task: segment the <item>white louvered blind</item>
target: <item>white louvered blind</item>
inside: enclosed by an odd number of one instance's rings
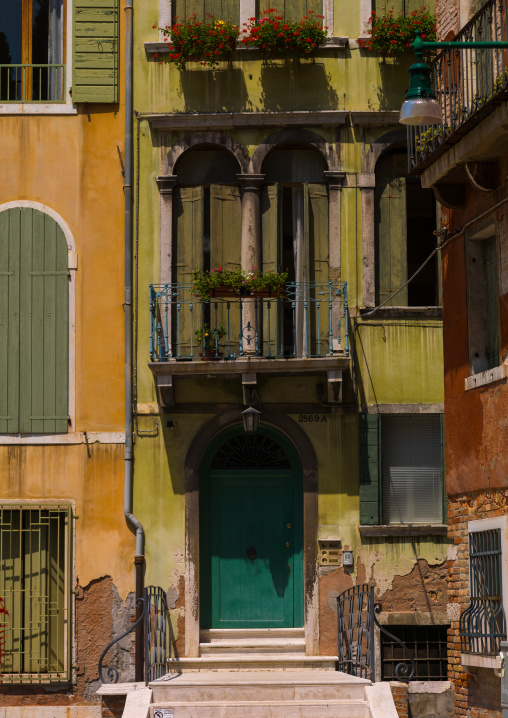
[[[442,492],[440,414],[407,415],[383,416],[381,437],[382,447],[383,482],[383,523],[442,523]]]

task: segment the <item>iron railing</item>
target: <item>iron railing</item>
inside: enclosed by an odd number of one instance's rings
[[[496,107],[508,94],[508,50],[500,48],[485,49],[472,47],[465,49],[446,49],[438,54],[431,64],[431,73],[434,89],[442,110],[443,125],[408,127],[409,170],[422,170],[448,147],[457,142],[462,135]],[[453,40],[461,42],[506,42],[508,38],[508,0],[489,0]]]
[[[502,535],[501,529],[491,529],[483,531],[471,532],[469,536],[470,588],[471,603],[462,613],[459,620],[459,632],[462,652],[495,655],[499,652],[501,640],[506,640],[506,620],[503,603],[502,588],[502,549],[501,545]]]
[[[144,598],[137,598],[136,605],[142,607],[142,613],[129,629],[111,641],[106,647],[100,656],[98,668],[99,677],[102,683],[118,683],[120,673],[117,667],[113,666],[103,669],[103,661],[110,648],[134,631],[139,624],[143,621],[144,631],[144,676],[146,684],[166,674],[168,670],[168,663],[175,651],[175,643],[165,591],[161,587],[147,586],[144,590]],[[107,679],[103,676],[106,669]]]
[[[396,679],[400,681],[409,681],[413,679],[415,674],[415,662],[412,653],[400,639],[392,634],[383,626],[378,623],[377,616],[382,610],[382,605],[374,601],[374,588],[368,584],[361,584],[346,590],[337,597],[338,631],[338,656],[337,669],[348,674],[370,679],[375,682],[375,653],[374,630],[375,625],[386,635],[400,646],[408,657],[411,667],[404,661],[400,661],[395,667],[394,671]]]
[[[0,64],[0,102],[4,103],[37,102],[51,103],[64,101],[65,75],[65,64]]]
[[[151,322],[150,359],[155,362],[201,360],[209,352],[214,359],[233,360],[244,356],[270,358],[323,357],[338,354],[349,356],[347,285],[330,283],[325,284],[310,283],[286,285],[283,296],[234,296],[227,298],[212,297],[206,300],[195,297],[192,284],[174,284],[150,285],[150,302]],[[207,338],[198,334],[205,325],[210,329],[211,350],[205,351]]]

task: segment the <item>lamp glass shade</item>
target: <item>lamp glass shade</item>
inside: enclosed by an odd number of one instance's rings
[[[399,120],[401,124],[415,126],[442,124],[443,122],[441,108],[438,101],[435,99],[420,97],[412,99],[406,99],[401,107]]]
[[[245,433],[250,434],[254,434],[257,430],[259,424],[261,412],[252,407],[248,407],[245,411],[241,412],[242,419],[244,427]]]

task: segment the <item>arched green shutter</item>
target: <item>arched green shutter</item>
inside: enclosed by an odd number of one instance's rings
[[[0,323],[0,344],[7,337],[8,352],[0,349],[0,429],[7,433],[66,433],[68,429],[68,348],[69,343],[68,298],[68,249],[63,231],[51,217],[39,211],[27,208],[16,208],[0,213],[0,263]],[[1,305],[7,306],[7,320]]]
[[[73,67],[72,98],[73,102],[118,103],[119,47],[119,17],[118,0],[74,0],[73,45]]]

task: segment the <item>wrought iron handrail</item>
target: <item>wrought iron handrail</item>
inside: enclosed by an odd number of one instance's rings
[[[383,626],[378,622],[376,614],[381,613],[382,609],[381,603],[377,602],[374,605],[373,620],[377,627],[386,635],[400,645],[409,658],[411,663],[411,669],[408,668],[408,663],[400,661],[395,667],[394,672],[398,681],[405,682],[411,681],[414,677],[416,668],[414,658],[412,653],[405,643],[397,637],[391,633]]]
[[[102,667],[102,663],[105,656],[109,649],[116,643],[117,643],[134,630],[144,618],[144,607],[145,601],[143,598],[139,598],[135,601],[137,606],[143,607],[141,614],[129,629],[113,640],[106,646],[99,659],[98,665],[99,677],[102,683],[106,683],[103,676]],[[117,668],[112,666],[107,669],[107,673],[110,683],[117,683],[119,676],[119,672]]]
[[[375,625],[386,635],[400,645],[408,657],[411,664],[410,669],[407,662],[402,661],[398,663],[394,670],[397,680],[407,682],[413,679],[415,675],[415,663],[413,655],[405,643],[391,633],[377,621],[377,616],[382,610],[382,605],[374,600],[374,587],[367,584],[361,584],[348,589],[340,594],[337,598],[338,632],[338,669],[351,675],[368,678],[375,682],[374,629]]]
[[[408,127],[409,169],[422,170],[449,146],[457,141],[459,136],[476,124],[483,114],[492,111],[502,98],[507,97],[508,83],[508,51],[500,48],[487,49],[470,47],[460,49],[448,48],[439,53],[431,63],[431,71],[437,98],[440,103],[443,117],[443,126],[428,126]],[[508,0],[489,0],[452,40],[459,42],[506,42],[508,38]]]
[[[199,360],[205,353],[205,336],[203,331],[199,344],[196,335],[206,324],[211,330],[215,359],[234,360],[246,355],[267,358],[323,357],[338,354],[349,356],[347,285],[343,283],[287,283],[282,296],[234,295],[204,299],[195,295],[192,284],[171,283],[160,285],[150,285],[150,304],[151,322],[150,355],[152,361],[186,361]]]

